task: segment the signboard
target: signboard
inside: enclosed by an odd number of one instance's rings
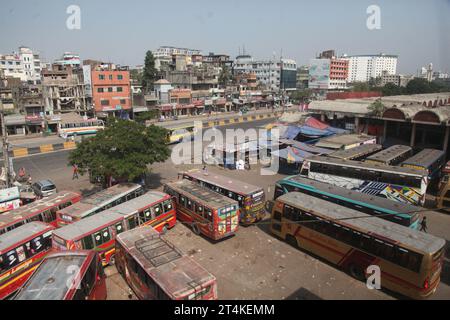
[[[83,68],[83,75],[85,87],[85,92],[87,96],[92,96],[92,92],[91,75],[91,66],[89,65],[84,65]]]
[[[330,73],[330,59],[311,59],[310,62],[309,76],[309,80],[308,87],[311,89],[328,89],[330,81],[329,77]]]

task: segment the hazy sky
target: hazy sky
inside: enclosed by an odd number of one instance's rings
[[[245,46],[246,52],[257,58],[279,57],[282,49],[283,57],[295,59],[299,65],[308,63],[318,52],[328,49],[335,49],[339,55],[343,53],[353,54],[386,53],[399,55],[398,73],[415,73],[418,68],[432,62],[435,70],[450,71],[450,0],[324,0],[320,1],[280,0],[185,0],[154,1],[134,0],[121,1],[107,0],[1,0],[0,23],[0,53],[9,53],[23,44],[39,51],[47,62],[59,58],[65,50],[79,53],[82,59],[93,58],[131,66],[142,64],[146,50],[155,49],[161,45],[169,45],[201,49],[205,55],[209,52],[226,53],[234,57],[238,54],[239,47]],[[73,3],[81,8],[81,30],[70,30],[66,28],[67,13],[66,8]],[[366,27],[367,7],[374,4],[381,8],[381,30],[370,30]]]

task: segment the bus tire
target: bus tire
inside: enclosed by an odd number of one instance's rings
[[[358,280],[363,281],[365,280],[365,276],[364,271],[359,265],[353,263],[349,265],[348,270],[351,276]]]
[[[299,246],[297,240],[294,236],[290,235],[287,235],[286,238],[286,242],[290,245],[295,248],[299,248]]]
[[[192,223],[192,228],[193,232],[197,235],[200,235],[200,229],[197,223],[195,222]]]

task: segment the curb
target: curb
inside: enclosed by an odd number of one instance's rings
[[[17,158],[26,157],[31,155],[47,153],[63,150],[71,150],[76,148],[76,142],[72,141],[68,142],[53,144],[46,144],[34,147],[22,148],[17,148],[9,151],[9,156],[12,158]],[[248,116],[240,116],[238,117],[219,120],[209,121],[202,121],[202,128],[208,128],[216,126],[225,126],[238,123],[250,122],[264,119],[275,118],[281,114],[281,112],[274,112],[274,113],[254,115]],[[3,157],[3,152],[0,152],[0,157]]]

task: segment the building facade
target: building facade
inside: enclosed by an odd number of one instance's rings
[[[353,83],[354,82],[368,82],[372,78],[377,78],[381,77],[384,70],[389,75],[394,75],[396,74],[398,55],[377,54],[379,55],[344,55],[340,58],[348,61],[348,73],[347,82]]]

